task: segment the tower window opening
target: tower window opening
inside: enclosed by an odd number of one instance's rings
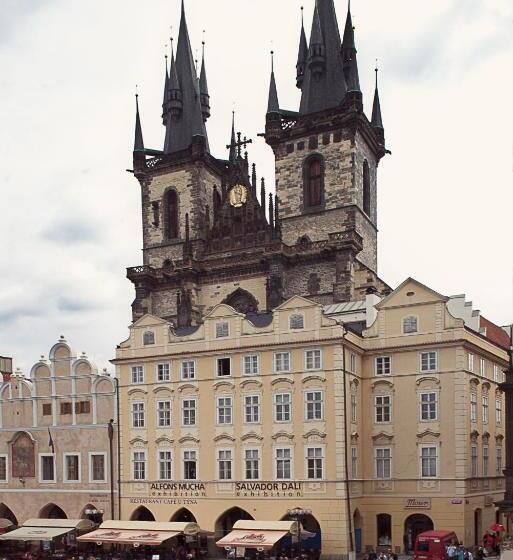
[[[363,164],[363,210],[369,217],[371,213],[371,206],[370,183],[370,176],[369,165],[366,159]]]
[[[323,202],[324,174],[322,158],[320,156],[316,156],[309,159],[306,164],[305,183],[305,207],[316,207],[321,206]]]
[[[165,236],[167,240],[177,239],[179,230],[178,196],[175,190],[171,189],[165,193],[164,198],[165,224]]]

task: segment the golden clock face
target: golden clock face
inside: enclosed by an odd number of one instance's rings
[[[229,192],[229,201],[231,205],[236,208],[241,206],[246,203],[247,199],[247,191],[246,187],[240,184],[236,184]]]

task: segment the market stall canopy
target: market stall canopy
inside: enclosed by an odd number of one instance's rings
[[[14,525],[14,524],[11,520],[4,518],[0,518],[0,530],[2,529],[6,529]]]
[[[299,531],[298,521],[256,521],[240,520],[235,523],[231,532],[216,543],[217,547],[233,547],[256,548],[271,549],[280,539],[289,534],[293,535],[297,535]]]
[[[180,534],[193,535],[200,533],[200,528],[196,523],[178,522],[129,521],[111,521],[103,522],[99,529],[78,537],[77,540],[81,542],[112,543],[139,545],[145,544],[155,546]]]
[[[87,519],[30,519],[25,522],[23,526],[13,531],[0,535],[0,540],[40,541],[50,541],[57,537],[70,532],[76,529],[81,531],[93,529],[94,523]]]

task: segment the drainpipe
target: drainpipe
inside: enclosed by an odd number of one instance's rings
[[[120,407],[119,384],[119,380],[116,376],[114,379],[115,384],[116,400],[116,408],[117,430],[117,479],[118,501],[118,514],[117,519],[120,520],[121,518],[121,489],[120,466],[121,447],[120,420]],[[111,461],[111,469],[113,468]]]
[[[346,368],[346,349],[345,344],[347,332],[345,326],[341,323],[342,331],[342,346],[343,358],[342,362],[343,374],[343,385],[344,389],[343,393],[344,411],[344,450],[345,472],[346,500],[349,537],[349,551],[351,554],[354,550],[352,518],[349,479],[348,441],[348,426],[347,403],[347,391]]]

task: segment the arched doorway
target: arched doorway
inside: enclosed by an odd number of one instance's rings
[[[130,518],[130,520],[135,521],[155,521],[155,518],[151,511],[147,508],[143,506],[140,506],[133,512]]]
[[[170,521],[173,522],[192,522],[196,523],[197,521],[195,517],[191,511],[186,508],[182,508],[176,512],[175,513],[171,518]]]
[[[13,525],[17,526],[18,524],[17,518],[9,507],[2,503],[1,505],[0,503],[0,519],[8,519]]]
[[[377,546],[391,546],[392,542],[392,516],[389,514],[385,514],[384,513],[376,515],[377,541]]]
[[[52,504],[48,504],[40,510],[39,518],[48,519],[67,519],[67,515],[60,507],[55,504],[51,503]]]
[[[405,555],[413,552],[415,542],[417,535],[425,531],[433,530],[434,526],[433,521],[427,515],[421,514],[414,514],[406,518],[404,525],[404,539]]]
[[[246,511],[238,507],[233,507],[222,514],[218,518],[215,524],[215,534],[216,540],[220,539],[229,533],[230,533],[236,521],[243,520],[253,520],[254,518]]]
[[[101,524],[103,521],[103,513],[98,510],[95,505],[87,504],[82,510],[80,517],[82,519],[88,519],[96,524]]]
[[[363,522],[362,517],[358,509],[354,511],[353,517],[354,539],[354,544],[356,553],[360,553],[362,549],[362,526]]]
[[[302,517],[301,522],[302,528],[309,533],[314,534],[311,536],[303,535],[301,542],[301,546],[302,550],[321,550],[322,538],[320,525],[317,520],[311,513]],[[297,539],[291,539],[291,537],[286,537],[281,541],[284,545],[284,549],[287,549],[289,546],[297,544]],[[288,514],[282,517],[282,520],[292,520]]]
[[[474,542],[475,546],[480,546],[481,542],[482,532],[482,510],[478,507],[474,512]]]

